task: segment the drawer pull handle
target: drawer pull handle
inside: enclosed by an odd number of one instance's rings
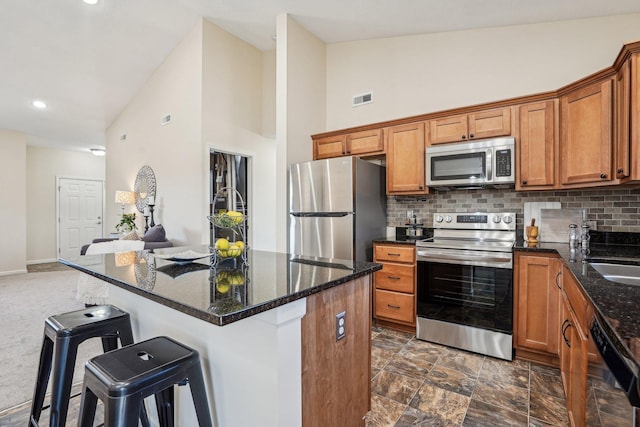
[[[397,276],[388,276],[389,279],[394,280],[400,280],[401,278]]]
[[[400,253],[387,253],[388,256],[400,256]]]
[[[395,305],[387,304],[388,307],[394,309],[399,309],[402,307]]]

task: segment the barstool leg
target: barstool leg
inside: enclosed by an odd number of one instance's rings
[[[73,375],[77,354],[77,343],[72,339],[57,339],[54,354],[54,369],[52,383],[51,403],[50,412],[50,427],[56,426],[65,427],[69,400],[73,379]]]
[[[129,396],[126,398],[111,399],[105,402],[105,412],[104,427],[126,427],[137,426],[139,417],[140,410],[141,398],[133,398],[133,396]]]
[[[188,371],[188,376],[190,389],[198,420],[200,427],[213,427],[207,397],[205,385],[201,368],[200,363],[191,367]]]
[[[119,334],[121,345],[122,347],[133,344],[134,342],[131,325],[129,318],[127,318],[127,321],[122,324],[119,328]]]
[[[47,386],[51,371],[52,365],[53,343],[45,333],[43,340],[40,356],[38,372],[35,386],[30,415],[30,425],[37,426],[42,410],[46,393]]]
[[[83,385],[83,390],[81,400],[80,408],[80,412],[78,420],[78,427],[93,427],[93,422],[95,417],[97,402],[97,396],[85,385]]]
[[[155,394],[156,405],[158,414],[159,422],[160,427],[174,427],[174,387],[173,385]]]

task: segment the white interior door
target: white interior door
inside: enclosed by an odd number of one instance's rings
[[[103,235],[103,181],[60,178],[58,184],[58,213],[59,223],[58,256],[65,259],[77,261],[80,256],[80,251],[82,246]]]

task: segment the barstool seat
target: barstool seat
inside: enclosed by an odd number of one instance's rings
[[[46,319],[38,371],[30,415],[29,426],[37,426],[41,414],[50,376],[53,371],[49,426],[64,427],[66,421],[78,346],[87,339],[101,337],[105,352],[116,349],[118,345],[118,337],[122,346],[133,344],[133,339],[129,314],[112,305],[102,305],[90,307],[80,310],[52,316]]]
[[[136,425],[138,415],[146,397],[155,395],[160,427],[174,426],[174,385],[189,384],[200,427],[212,427],[212,423],[208,403],[198,352],[168,337],[156,337],[94,357],[86,363],[79,422],[79,426],[89,427],[93,425],[98,398],[104,403],[104,426],[109,427],[128,427]]]

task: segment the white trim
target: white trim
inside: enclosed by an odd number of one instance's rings
[[[0,276],[6,276],[18,274],[24,274],[29,272],[25,269],[23,270],[18,270],[10,271],[0,272]]]
[[[58,259],[56,258],[53,258],[49,259],[31,260],[27,260],[26,264],[28,265],[32,265],[49,263],[58,262]]]

